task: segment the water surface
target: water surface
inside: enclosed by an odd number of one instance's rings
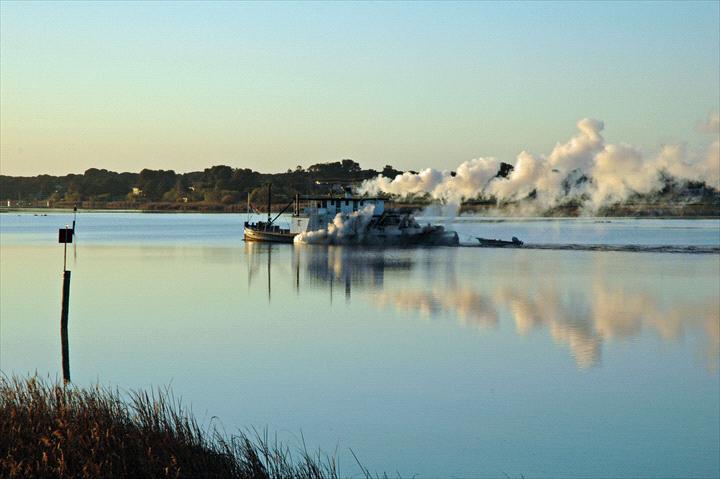
[[[337,452],[344,473],[359,474],[349,449],[371,470],[420,477],[689,477],[716,477],[720,472],[720,399],[718,373],[720,342],[720,254],[700,254],[465,248],[405,249],[358,249],[338,247],[248,244],[241,241],[243,215],[80,213],[76,243],[68,249],[71,276],[70,345],[73,382],[83,385],[99,382],[126,389],[168,384],[206,422],[216,416],[227,432],[246,427],[266,428],[297,448],[302,434],[307,445]],[[57,241],[57,228],[73,221],[70,213],[37,215],[0,214],[0,368],[4,374],[60,374],[59,310],[63,250]],[[453,225],[466,245],[476,236],[504,238],[516,235],[527,242],[569,244],[720,246],[720,222],[712,220],[468,220]]]

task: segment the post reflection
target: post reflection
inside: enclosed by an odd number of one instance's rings
[[[428,319],[454,319],[461,325],[487,331],[511,325],[516,334],[524,336],[545,330],[555,343],[567,348],[580,369],[589,368],[601,363],[603,344],[652,334],[669,343],[675,343],[690,334],[697,338],[698,355],[711,371],[717,370],[720,357],[720,300],[716,294],[695,294],[691,289],[670,299],[651,279],[641,284],[623,284],[633,280],[617,278],[605,264],[606,258],[589,252],[593,260],[583,264],[583,281],[555,279],[555,275],[540,273],[522,256],[511,256],[513,263],[487,263],[470,255],[445,257],[443,250],[364,249],[303,245],[289,248],[294,288],[297,292],[327,289],[331,297],[342,291],[347,302],[354,300],[372,304],[375,308]],[[250,257],[249,270],[258,270],[257,249]],[[649,262],[649,256],[629,257],[630,261]],[[270,262],[270,252],[265,244],[264,252]],[[268,294],[270,287],[270,267],[268,267]]]

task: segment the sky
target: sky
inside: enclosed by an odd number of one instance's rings
[[[651,151],[667,143],[708,141],[697,126],[720,108],[720,2],[502,2],[241,3],[237,2],[0,2],[0,174],[21,175],[80,173],[91,167],[136,172],[144,168],[196,171],[218,164],[269,172],[351,157],[364,167],[381,168],[388,163],[400,169],[451,168],[468,159],[490,156],[513,163],[521,150],[545,154],[574,134],[578,120],[589,117],[604,121],[607,141],[629,143]]]

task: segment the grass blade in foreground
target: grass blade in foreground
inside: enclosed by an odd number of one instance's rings
[[[0,476],[13,478],[38,477],[108,478],[112,477],[233,478],[303,478],[334,479],[338,477],[335,459],[319,453],[312,455],[303,449],[294,459],[289,449],[276,441],[271,444],[267,436],[255,432],[251,437],[243,433],[229,437],[222,435],[213,427],[203,431],[192,415],[167,391],[133,392],[128,401],[123,401],[118,392],[99,387],[88,389],[56,384],[38,377],[22,378],[0,376]]]

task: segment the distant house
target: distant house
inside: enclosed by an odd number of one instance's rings
[[[132,194],[135,196],[140,196],[143,194],[143,190],[141,188],[137,187],[133,187],[132,190]]]

